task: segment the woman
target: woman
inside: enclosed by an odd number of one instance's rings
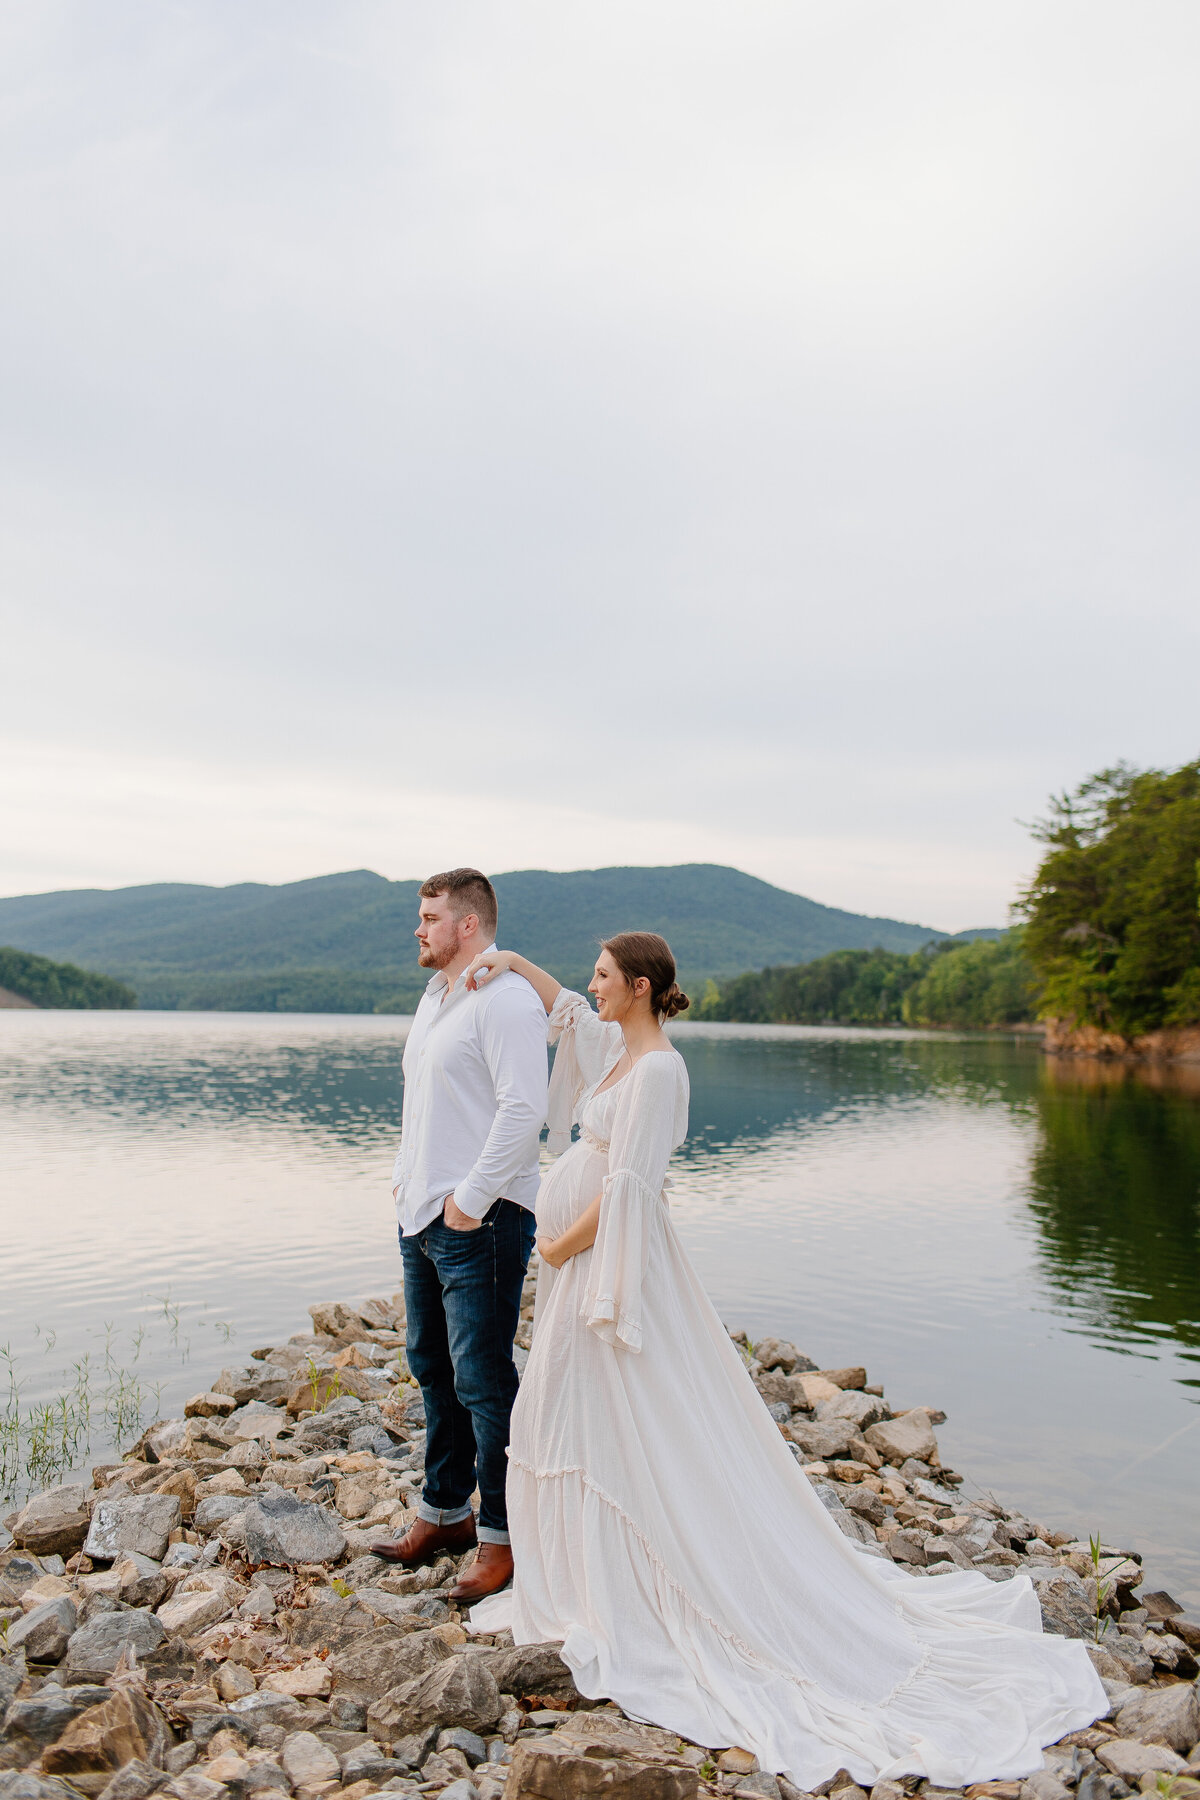
[[[680,1245],[663,1195],[668,1159],[687,1134],[687,1069],[661,1027],[686,1005],[666,941],[651,933],[624,933],[604,943],[590,987],[598,1010],[522,957],[492,950],[475,959],[469,982],[512,968],[536,988],[558,1047],[551,1085],[551,1150],[567,1147],[572,1121],[581,1133],[544,1179],[537,1205],[541,1259],[533,1345],[512,1418],[507,1504],[517,1573],[512,1588],[473,1608],[472,1629],[492,1632],[510,1624],[518,1644],[556,1639],[581,1691],[710,1747],[740,1744],[808,1790],[844,1767],[862,1784],[913,1773],[942,1786],[1023,1775],[1042,1765],[1041,1747],[1103,1715],[1109,1704],[1082,1644],[1041,1634],[1040,1608],[1027,1577],[996,1584],[974,1571],[919,1580],[851,1543],[831,1520],[768,1413]]]

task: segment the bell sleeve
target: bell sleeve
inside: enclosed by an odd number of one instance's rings
[[[642,1290],[654,1233],[659,1228],[666,1171],[670,1155],[686,1134],[687,1112],[686,1076],[678,1054],[652,1053],[635,1065],[615,1118],[609,1152],[609,1172],[602,1189],[598,1232],[592,1251],[580,1316],[589,1328],[612,1347],[638,1353],[642,1345]]]
[[[584,996],[565,987],[560,990],[547,1022],[548,1042],[557,1046],[549,1086],[547,1117],[549,1129],[547,1147],[553,1156],[569,1148],[571,1130],[582,1096],[599,1082],[621,1048],[622,1042],[619,1025],[601,1022]]]

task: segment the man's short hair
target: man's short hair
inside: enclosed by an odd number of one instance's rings
[[[498,904],[494,888],[486,876],[477,869],[466,867],[433,875],[420,885],[419,896],[430,898],[447,894],[452,915],[457,921],[472,913],[478,916],[482,932],[490,937],[495,934],[498,916]]]

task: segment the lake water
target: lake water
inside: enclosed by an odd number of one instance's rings
[[[791,1338],[822,1367],[864,1361],[893,1404],[941,1406],[943,1460],[1033,1518],[1141,1550],[1152,1582],[1200,1609],[1200,1072],[1147,1081],[1115,1068],[1058,1062],[1018,1038],[683,1024],[674,1033],[692,1075],[692,1131],[674,1166],[672,1203],[683,1236],[726,1322]],[[77,1461],[101,1460],[116,1422],[175,1411],[222,1366],[306,1326],[310,1300],[392,1293],[401,1281],[388,1184],[399,1119],[404,1019],[383,1017],[0,1012],[0,1177],[3,1217],[0,1335],[25,1414],[71,1388],[91,1393],[90,1448],[80,1439]]]

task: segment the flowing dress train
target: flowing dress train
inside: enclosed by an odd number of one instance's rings
[[[807,1790],[845,1766],[861,1784],[912,1773],[944,1786],[1022,1776],[1042,1765],[1041,1747],[1105,1714],[1109,1701],[1081,1643],[1042,1634],[1039,1603],[1025,1575],[998,1584],[973,1571],[919,1579],[848,1541],[828,1515],[763,1404],[678,1239],[663,1191],[668,1160],[687,1132],[688,1083],[684,1061],[674,1050],[645,1054],[619,1082],[596,1094],[623,1048],[619,1027],[603,1024],[580,995],[561,991],[549,1022],[558,1049],[551,1087],[551,1149],[567,1144],[573,1119],[582,1133],[546,1175],[536,1206],[540,1233],[558,1236],[602,1193],[599,1231],[593,1248],[539,1275],[532,1349],[512,1417],[507,1508],[517,1571],[512,1588],[473,1608],[473,1630],[512,1628],[517,1644],[559,1639],[579,1690],[706,1746],[742,1745]]]

